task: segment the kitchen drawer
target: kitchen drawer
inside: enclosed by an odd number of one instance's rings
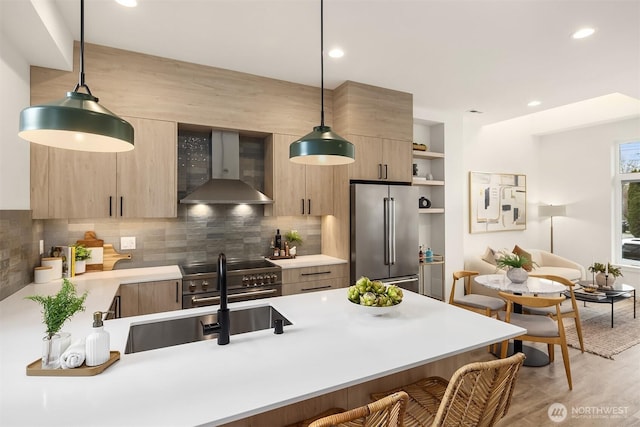
[[[342,277],[340,278],[327,278],[320,280],[283,284],[282,289],[282,295],[289,295],[335,289],[348,286],[348,277]]]
[[[306,282],[310,282],[336,278],[345,278],[347,282],[349,275],[348,268],[348,264],[335,264],[309,267],[286,269],[282,269],[283,279],[283,284],[294,284]]]

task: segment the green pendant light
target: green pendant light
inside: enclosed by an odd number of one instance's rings
[[[354,162],[355,158],[355,153],[353,144],[332,131],[330,127],[324,125],[324,101],[323,60],[324,55],[323,46],[323,0],[321,0],[321,75],[321,125],[314,127],[313,131],[290,145],[290,161],[301,164],[314,165],[325,165],[329,166],[349,164]]]
[[[85,84],[84,67],[84,0],[81,1],[80,75],[78,83],[72,92],[67,92],[65,98],[45,104],[25,108],[20,115],[19,136],[24,139],[36,143],[48,146],[73,150],[95,152],[121,152],[133,150],[134,146],[134,131],[132,126],[127,122],[100,105],[97,98],[92,95],[89,87]],[[78,92],[79,88],[84,88],[87,93]]]

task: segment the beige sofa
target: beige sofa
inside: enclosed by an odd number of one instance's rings
[[[555,275],[564,277],[572,281],[585,280],[585,271],[584,267],[577,263],[544,250],[534,249],[525,249],[531,256],[532,261],[537,264],[530,273],[535,274]],[[492,258],[486,251],[485,254],[474,255],[469,257],[465,260],[465,270],[477,271],[481,274],[506,274],[505,270],[498,269],[495,265],[487,261]],[[487,288],[473,284],[471,292],[483,294],[494,295]]]

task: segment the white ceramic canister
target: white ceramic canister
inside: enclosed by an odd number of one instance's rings
[[[52,280],[51,277],[53,273],[53,268],[50,266],[39,266],[41,267],[36,267],[34,270],[34,282],[37,283],[46,283]]]
[[[62,278],[62,257],[50,257],[48,258],[42,258],[41,265],[44,266],[51,266],[52,270],[50,280],[53,280]]]

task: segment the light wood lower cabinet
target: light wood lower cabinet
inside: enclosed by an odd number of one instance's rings
[[[348,286],[349,277],[347,264],[336,264],[330,265],[287,269],[283,269],[283,280],[282,291],[283,295],[290,295],[307,292],[311,292],[331,289],[344,287]]]
[[[182,308],[181,297],[181,280],[169,280],[167,281],[160,281],[125,284],[121,285],[119,289],[120,303],[120,317],[125,317],[162,312],[178,310]]]

